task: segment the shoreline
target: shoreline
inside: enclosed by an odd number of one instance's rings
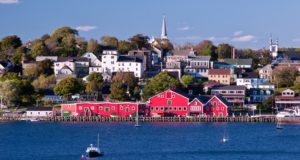
[[[180,122],[200,122],[204,123],[217,122],[241,123],[277,123],[277,120],[275,116],[263,117],[249,117],[244,116],[240,117],[226,117],[222,118],[214,117],[139,117],[139,122],[175,122],[173,123]],[[98,116],[90,117],[65,117],[58,116],[54,117],[44,117],[34,118],[39,121],[60,122],[135,122],[135,118],[133,117],[96,117]],[[20,121],[24,120],[24,117],[0,117],[0,121]]]

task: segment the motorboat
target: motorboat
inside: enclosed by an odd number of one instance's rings
[[[287,108],[282,111],[278,112],[276,116],[278,122],[283,123],[300,123],[300,109],[297,105],[297,107]]]
[[[88,158],[93,158],[102,156],[105,154],[100,150],[99,146],[99,133],[98,136],[98,145],[96,146],[95,147],[92,143],[89,147],[87,147],[85,156]]]

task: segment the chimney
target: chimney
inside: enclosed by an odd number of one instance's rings
[[[232,51],[232,59],[235,59],[235,48],[233,46]]]

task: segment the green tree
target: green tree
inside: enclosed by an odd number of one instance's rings
[[[138,79],[135,77],[133,73],[131,73],[117,72],[115,76],[112,79],[112,85],[111,96],[109,96],[113,99],[120,100],[120,98],[122,95],[123,97],[125,92],[127,96],[126,96],[121,100],[131,98],[137,99],[138,98],[136,94],[135,95],[136,88],[138,85]],[[114,87],[115,90],[113,90],[113,85]],[[118,87],[120,91],[117,90]]]
[[[21,40],[18,36],[14,35],[10,36],[8,36],[4,37],[1,41],[1,50],[2,50],[4,54],[12,54],[15,50],[16,49],[22,45],[22,41]]]
[[[137,34],[133,36],[134,37],[129,38],[129,40],[135,48],[136,49],[149,48],[149,42],[148,44],[149,37],[147,36],[142,35],[144,34]]]
[[[101,38],[101,42],[103,46],[112,47],[113,48],[117,48],[118,44],[118,39],[116,37],[110,36],[104,36],[102,37]]]
[[[51,38],[55,38],[59,40],[60,40],[64,37],[66,37],[70,35],[74,35],[72,36],[78,35],[78,31],[67,26],[62,26],[64,27],[61,27],[57,29],[51,34]]]
[[[118,42],[118,48],[117,49],[119,53],[124,54],[128,53],[129,51],[134,49],[134,47],[131,43],[127,41],[122,40]]]
[[[289,87],[293,86],[295,80],[298,74],[298,70],[294,67],[290,67],[288,66],[286,67],[278,68],[273,71],[274,83],[280,87]]]
[[[143,94],[144,99],[147,99],[152,96],[167,89],[171,87],[177,86],[178,88],[179,84],[178,80],[177,80],[169,75],[168,74],[167,72],[160,72],[160,73],[152,78],[150,79],[152,80],[148,81],[144,87]]]
[[[218,47],[217,52],[218,50],[218,58],[221,59],[227,58],[231,58],[232,48],[234,47],[230,46],[232,45],[226,44],[222,43],[224,44],[219,44]]]
[[[111,91],[110,98],[114,100],[123,101],[125,101],[129,99],[129,97],[126,91],[126,87],[123,85],[121,84],[123,83],[116,82],[114,83],[112,83],[111,87]]]
[[[101,92],[103,85],[104,81],[101,73],[93,72],[87,77],[87,79],[88,83],[87,83],[85,91],[89,93],[94,92]]]
[[[193,76],[189,75],[183,75],[181,78],[181,82],[183,85],[183,86],[187,88],[187,87],[195,82],[195,78]]]
[[[32,84],[36,90],[52,89],[56,82],[56,79],[54,75],[48,76],[46,76],[42,74],[43,75],[41,75],[36,79],[32,82]]]
[[[9,72],[7,73],[1,77],[0,76],[0,81],[13,80],[20,80],[21,79],[18,75],[18,74],[13,72]]]
[[[43,74],[47,76],[54,74],[53,67],[52,69],[53,63],[51,60],[47,59],[39,62],[37,62],[36,72],[37,70],[37,75],[39,75]]]
[[[56,95],[61,95],[67,98],[74,94],[82,92],[83,86],[82,82],[75,78],[71,77],[68,77],[62,80],[58,83],[56,85],[54,88],[54,91]]]
[[[217,49],[212,42],[213,41],[205,40],[201,42],[195,46],[195,49],[198,55],[211,56],[211,58],[214,62],[215,61],[218,59],[218,54],[216,53],[216,49]]]
[[[299,92],[300,88],[300,76],[297,76],[294,82],[294,88],[298,90]]]
[[[33,40],[31,49],[30,53],[29,53],[32,60],[36,60],[34,59],[38,56],[42,56],[42,55],[46,56],[49,55],[49,51],[46,45],[42,40],[39,39],[34,41]]]
[[[3,101],[5,105],[10,106],[14,104],[19,98],[19,95],[20,89],[18,81],[20,81],[15,79],[13,80],[6,80],[0,83],[0,90],[1,94],[3,97]]]

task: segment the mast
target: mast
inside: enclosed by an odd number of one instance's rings
[[[99,132],[98,135],[98,139],[97,146],[99,149]]]

